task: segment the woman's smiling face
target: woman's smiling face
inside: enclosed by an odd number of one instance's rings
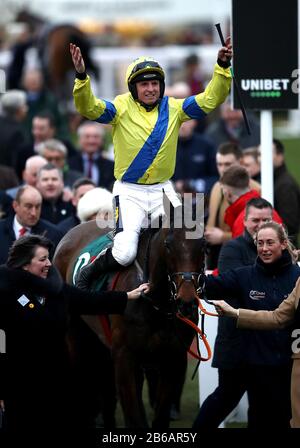
[[[279,238],[275,230],[271,228],[265,228],[258,231],[257,238],[256,237],[257,249],[258,255],[264,263],[272,263],[281,257],[283,250],[287,248],[287,241],[280,242]]]
[[[43,278],[47,278],[49,270],[51,266],[51,263],[49,259],[49,251],[45,248],[40,246],[36,248],[34,256],[29,264],[26,265],[22,268],[33,274]]]

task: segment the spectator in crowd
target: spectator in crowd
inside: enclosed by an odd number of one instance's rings
[[[268,222],[261,225],[257,232],[256,241],[258,256],[256,264],[228,271],[216,277],[210,276],[206,277],[205,290],[208,298],[225,298],[234,306],[241,306],[255,310],[274,310],[287,296],[292,290],[300,274],[300,269],[296,262],[295,256],[283,226],[274,222]],[[264,332],[250,331],[243,334],[246,349],[242,351],[243,373],[246,382],[249,402],[248,423],[248,428],[257,429],[281,429],[288,428],[291,414],[290,389],[291,364],[290,359],[290,332],[286,330]],[[194,430],[202,427],[202,413],[201,409],[194,425]],[[210,414],[212,428],[216,425],[215,415]],[[205,428],[209,427],[208,422]]]
[[[41,219],[41,211],[42,199],[41,195],[33,186],[26,185],[19,188],[18,192],[15,199],[12,204],[14,213],[0,221],[0,239],[1,243],[0,250],[0,265],[6,262],[9,250],[13,242],[25,234],[35,233],[36,234],[43,234],[51,239],[55,248],[62,237],[62,233],[48,221]]]
[[[217,171],[215,159],[216,157],[216,151],[211,141],[195,132],[195,128],[197,124],[196,120],[190,120],[183,123],[179,130],[179,136],[177,150],[175,174],[172,179],[175,183],[176,190],[183,194],[186,190],[191,191],[202,192],[207,194],[211,191],[212,186],[217,180]]]
[[[288,171],[285,161],[285,148],[281,141],[274,139],[273,142],[273,153],[274,175],[274,206],[282,218],[288,230],[292,242],[297,246],[297,238],[300,228],[300,189],[298,184]]]
[[[0,190],[6,190],[12,188],[13,188],[19,185],[19,181],[15,171],[13,168],[4,165],[0,165]]]
[[[221,113],[220,118],[213,122],[206,128],[205,133],[214,143],[217,147],[221,144],[228,141],[238,144],[242,148],[247,148],[252,146],[256,146],[260,144],[260,127],[258,121],[252,114],[248,114],[249,123],[251,130],[251,135],[248,134],[244,122],[241,110],[232,109],[229,101],[226,101],[221,107]]]
[[[261,196],[256,190],[251,190],[250,185],[250,178],[248,173],[245,168],[240,165],[233,165],[226,170],[220,178],[221,188],[224,196],[229,204],[229,207],[225,210],[224,219],[225,223],[230,227],[232,233],[232,237],[237,237],[240,229],[241,220],[239,216],[243,211],[244,213],[246,203],[252,198]],[[237,231],[237,225],[239,226]]]
[[[54,224],[57,224],[74,213],[74,209],[72,203],[63,199],[63,195],[64,185],[62,172],[52,164],[48,163],[39,170],[36,186],[43,198],[41,212],[41,217]]]
[[[58,106],[57,98],[52,93],[52,92],[45,87],[43,74],[41,70],[36,68],[28,68],[23,75],[22,84],[27,96],[28,112],[25,122],[28,138],[30,138],[33,118],[43,111],[49,112],[54,118],[56,131],[58,138],[68,138],[68,133],[65,124],[66,118],[62,115]]]
[[[236,407],[244,394],[247,390],[247,372],[243,360],[244,353],[247,349],[242,333],[236,329],[235,323],[229,318],[219,319],[217,334],[215,342],[212,367],[218,368],[218,386],[213,393],[209,395],[202,405],[198,418],[198,424],[203,428],[207,426],[217,428],[234,408]],[[269,202],[262,198],[254,198],[249,200],[246,206],[244,223],[245,227],[244,233],[240,236],[225,243],[221,249],[218,264],[218,273],[222,274],[227,271],[245,266],[253,266],[257,257],[257,249],[254,240],[258,228],[264,223],[272,220],[272,206]]]
[[[97,185],[111,190],[114,179],[113,171],[114,169],[114,165],[112,161],[105,158],[102,153],[104,148],[104,143],[105,129],[100,123],[90,122],[86,121],[78,127],[78,135],[79,141],[78,141],[80,152],[69,160],[70,169],[71,168],[80,172],[91,179]]]
[[[208,218],[206,225],[205,236],[209,244],[208,266],[211,270],[217,267],[219,252],[222,244],[227,241],[232,237],[230,227],[225,223],[224,218],[225,212],[229,205],[229,204],[223,194],[220,182],[218,180],[214,185],[210,194]],[[236,143],[227,142],[220,145],[217,150],[216,161],[217,168],[220,178],[229,166],[240,164],[242,159],[242,152],[240,148]],[[250,179],[250,188],[260,192],[260,185],[256,182]]]
[[[42,142],[37,146],[37,152],[42,156],[50,163],[51,163],[55,166],[62,171],[64,184],[67,187],[72,187],[75,181],[82,177],[82,173],[69,168],[67,161],[68,156],[67,151],[67,147],[60,141],[56,139],[49,139]]]
[[[15,165],[18,149],[25,141],[25,136],[23,126],[22,124],[27,114],[27,108],[26,95],[23,91],[17,90],[10,90],[3,94],[1,98],[1,103],[2,113],[0,116],[0,126],[1,130],[0,139],[0,163],[11,167]]]
[[[82,177],[75,181],[72,187],[72,197],[71,201],[74,208],[74,213],[70,216],[61,221],[58,225],[58,229],[64,234],[74,227],[80,224],[81,220],[79,219],[77,210],[79,201],[87,192],[97,187],[96,186],[93,181],[88,178]],[[96,204],[91,205],[94,207]]]
[[[243,151],[242,164],[246,169],[251,179],[256,180],[259,184],[261,181],[261,176],[260,157],[260,153],[258,149],[258,147],[251,147],[253,148],[248,148]]]
[[[189,86],[186,82],[180,81],[179,81],[169,86],[166,86],[165,91],[165,95],[179,99],[183,99],[191,95],[191,91]]]
[[[184,64],[184,79],[189,87],[190,91],[189,95],[194,95],[205,90],[205,80],[204,76],[202,72],[201,64],[201,60],[197,54],[193,53],[186,57]],[[197,123],[196,127],[195,132],[199,133],[203,133],[207,125],[207,119],[203,120],[197,120]],[[186,98],[188,95],[185,95]]]
[[[3,397],[8,431],[23,430],[33,436],[36,431],[45,430],[52,434],[60,434],[65,429],[69,430],[88,429],[88,418],[89,410],[82,407],[76,392],[79,386],[84,387],[81,383],[76,383],[66,341],[69,319],[81,315],[97,315],[102,313],[121,314],[125,311],[127,301],[139,298],[142,291],[147,292],[147,284],[141,285],[136,289],[127,293],[118,291],[102,292],[88,292],[64,283],[56,269],[52,267],[49,258],[51,243],[47,238],[39,235],[26,235],[16,241],[10,251],[6,266],[0,267],[0,305],[1,327],[6,333],[7,349],[5,386]]]
[[[18,176],[21,180],[22,173],[27,159],[32,156],[37,154],[37,148],[39,144],[47,140],[55,138],[56,133],[55,122],[54,117],[48,112],[41,112],[32,118],[32,141],[20,147],[17,156],[15,167]],[[67,146],[69,157],[76,153],[76,151],[71,143],[63,139],[63,143]]]
[[[77,214],[81,222],[86,222],[95,219],[99,220],[107,221],[108,225],[113,223],[113,196],[111,192],[102,188],[98,187],[89,191],[79,200],[77,208]]]
[[[0,191],[0,220],[5,218],[9,216],[9,215],[13,213],[12,203],[13,201],[12,197],[3,191]]]
[[[37,174],[41,167],[47,164],[47,160],[44,157],[37,155],[28,158],[26,162],[25,167],[22,174],[23,184],[24,185],[30,185],[34,187],[36,186],[37,178]],[[14,199],[15,199],[17,193],[19,189],[19,185],[18,187],[12,188],[6,190],[6,193]]]
[[[11,57],[8,65],[6,74],[7,78],[7,84],[9,89],[22,89],[22,75],[26,61],[27,50],[34,45],[34,37],[29,25],[30,24],[23,22],[18,24],[21,28],[20,32],[16,39],[11,48]]]
[[[200,92],[204,91],[205,85],[204,87],[205,80],[201,70],[201,61],[197,54],[193,53],[186,57],[184,61],[185,75],[185,81],[188,85],[190,89],[190,95],[195,95]]]
[[[221,186],[224,196],[230,205],[225,211],[224,220],[226,224],[230,227],[232,233],[232,237],[235,238],[243,233],[244,229],[245,206],[250,199],[259,197],[259,193],[250,187],[250,180],[249,175],[245,168],[240,165],[234,165],[224,172],[220,179]],[[279,223],[282,223],[282,219],[277,214],[276,210],[273,210],[273,219]]]

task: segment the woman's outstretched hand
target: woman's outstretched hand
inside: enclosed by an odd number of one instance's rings
[[[85,71],[85,65],[81,52],[80,48],[75,45],[76,44],[70,43],[70,51],[75,69],[78,73],[84,73]]]
[[[231,306],[226,302],[222,300],[210,300],[210,304],[211,302],[215,307],[216,311],[219,316],[225,316],[235,318],[237,319],[239,314],[239,310],[234,308]]]
[[[149,287],[149,283],[146,283],[142,284],[137,288],[129,292],[127,292],[128,300],[133,300],[137,299],[141,297],[142,293],[148,293],[150,288]]]

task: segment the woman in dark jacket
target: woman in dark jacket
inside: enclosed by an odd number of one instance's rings
[[[52,267],[48,257],[51,242],[42,236],[30,235],[21,238],[15,242],[11,249],[6,266],[0,266],[0,327],[5,333],[6,345],[5,378],[1,379],[6,419],[8,428],[24,428],[29,429],[78,427],[80,423],[80,414],[85,410],[79,410],[76,405],[76,384],[72,383],[72,375],[66,343],[66,337],[69,316],[73,314],[98,314],[102,313],[123,314],[128,299],[135,299],[140,297],[142,291],[147,291],[147,285],[145,284],[130,292],[88,292],[64,283],[56,269]]]
[[[212,301],[216,308],[220,316],[226,316],[237,319],[237,326],[240,328],[247,328],[261,330],[267,330],[280,328],[284,328],[289,325],[292,325],[291,331],[292,339],[291,344],[293,365],[291,377],[291,395],[292,413],[291,428],[300,428],[300,336],[300,304],[300,277],[296,283],[295,287],[286,299],[274,311],[268,311],[264,310],[256,311],[241,308],[236,309],[229,305],[224,301]],[[279,389],[282,384],[278,384]]]
[[[293,254],[290,248],[287,236],[282,226],[273,222],[262,224],[257,235],[257,242],[258,258],[254,265],[229,271],[217,277],[209,276],[206,280],[206,293],[209,298],[225,298],[231,305],[256,310],[274,310],[288,295],[292,290],[300,274],[300,268],[293,261]],[[242,354],[247,373],[246,379],[249,403],[248,428],[266,428],[270,427],[283,428],[289,427],[291,409],[289,397],[291,365],[290,334],[289,329],[261,332],[248,330],[243,333],[247,350]],[[200,425],[201,419],[201,408],[195,424],[195,428]]]

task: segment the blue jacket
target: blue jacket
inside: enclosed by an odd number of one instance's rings
[[[274,310],[288,295],[292,290],[300,274],[300,269],[298,265],[292,264],[290,256],[287,251],[284,251],[283,256],[274,263],[269,265],[264,263],[258,258],[254,265],[231,270],[217,277],[211,276],[207,276],[206,287],[206,293],[208,298],[213,299],[224,299],[233,306],[256,310]],[[267,365],[279,365],[288,363],[291,355],[290,329],[266,331],[245,330],[245,349],[243,355],[243,360],[246,364]]]

